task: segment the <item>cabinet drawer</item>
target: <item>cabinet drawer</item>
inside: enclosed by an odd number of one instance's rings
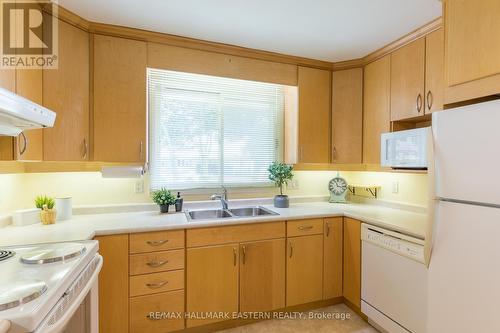
[[[175,270],[184,268],[184,250],[175,250],[171,251],[155,252],[144,254],[138,254],[130,255],[130,275],[135,275],[152,273],[164,271]]]
[[[162,333],[179,330],[184,328],[184,321],[183,317],[184,309],[184,291],[180,290],[153,295],[137,297],[130,299],[130,333],[141,333],[145,332],[152,333]],[[150,318],[150,313],[167,314],[172,316],[179,314],[178,318],[165,318],[161,317],[155,318]]]
[[[141,253],[157,251],[162,251],[166,250],[184,248],[184,230],[177,230],[175,231],[170,231],[150,232],[146,233],[130,234],[130,244],[129,248],[131,254],[137,253]]]
[[[130,277],[130,297],[145,295],[155,294],[168,291],[184,289],[184,270],[177,270],[175,271],[163,272],[143,275],[139,275]]]
[[[255,240],[260,240],[280,238],[285,237],[285,222],[275,222],[271,223],[261,223],[241,225],[195,229],[187,230],[187,247],[194,247],[232,243],[245,242]]]
[[[303,219],[305,220],[289,221],[287,223],[287,237],[301,236],[305,235],[322,234],[323,232],[323,219]]]

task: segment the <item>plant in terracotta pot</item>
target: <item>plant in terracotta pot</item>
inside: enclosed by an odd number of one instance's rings
[[[152,192],[152,198],[155,203],[160,206],[160,212],[163,213],[168,213],[170,205],[176,204],[175,203],[176,199],[174,195],[168,190],[166,188],[162,188],[160,189]]]
[[[293,177],[293,166],[280,162],[273,162],[268,168],[269,175],[269,179],[274,182],[276,186],[280,188],[280,195],[276,195],[274,198],[274,206],[278,208],[289,208],[289,200],[288,196],[283,194],[283,188]]]
[[[42,224],[46,225],[53,224],[55,223],[56,219],[56,211],[54,208],[55,203],[54,199],[46,196],[38,196],[35,200],[35,204],[37,208],[41,210],[40,213],[40,217]]]

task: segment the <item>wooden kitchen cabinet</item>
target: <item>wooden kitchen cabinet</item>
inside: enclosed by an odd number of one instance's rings
[[[331,71],[299,66],[298,71],[299,109],[298,142],[298,159],[300,163],[330,163],[330,117],[331,109],[330,105],[331,89]]]
[[[367,65],[364,72],[364,97],[363,101],[364,105],[363,118],[363,163],[370,164],[380,164],[380,134],[390,131],[390,103],[391,81],[391,56],[386,56]]]
[[[445,82],[446,86],[445,97],[445,104],[454,103],[492,95],[500,93],[500,43],[498,43],[498,33],[500,29],[500,21],[498,17],[500,10],[500,2],[496,0],[478,0],[474,1],[454,0],[445,0],[444,5],[445,49]]]
[[[290,306],[317,301],[322,299],[323,289],[323,234],[316,235],[293,237],[287,239],[287,243],[286,294],[286,307]]]
[[[88,33],[65,22],[59,20],[59,42],[58,69],[43,69],[43,105],[57,113],[57,117],[54,127],[45,129],[43,135],[43,159],[50,161],[83,161],[88,160],[90,155],[89,110],[89,37]]]
[[[270,240],[244,243],[240,244],[240,312],[268,311],[283,308],[285,307],[285,252],[286,244],[285,239]]]
[[[361,225],[360,221],[349,218],[344,218],[343,233],[343,295],[346,300],[359,309],[361,304]]]
[[[425,38],[421,38],[397,50],[391,54],[391,77],[390,81],[391,91],[390,95],[391,101],[390,109],[391,115],[391,121],[395,121],[414,118],[423,115],[425,110],[424,100],[425,80]]]
[[[129,332],[129,248],[129,234],[121,235],[100,236],[95,238],[99,243],[99,252],[104,258],[103,266],[99,275],[99,332],[104,333]]]
[[[144,162],[146,158],[146,83],[147,47],[145,42],[109,36],[94,35],[94,67],[93,71],[94,79],[94,114],[93,118],[94,130],[94,149],[93,156],[95,161],[124,162]]]
[[[362,135],[363,97],[363,68],[356,68],[347,70],[336,71],[332,73],[332,162],[343,164],[354,164],[362,162]]]
[[[0,87],[8,90],[15,93],[15,81],[16,77],[15,70],[11,69],[0,69]],[[13,139],[10,137],[0,136],[0,161],[10,160],[14,160]]]
[[[239,249],[239,244],[234,243],[225,245],[194,248],[187,249],[186,294],[186,309],[188,313],[223,312],[231,313],[238,311],[239,299],[238,295]],[[188,328],[225,320],[222,318],[200,319],[190,318],[186,318],[186,325]]]
[[[426,36],[426,57],[425,64],[426,68],[425,73],[425,115],[436,111],[442,110],[444,105],[444,33],[442,27]]]
[[[323,243],[324,241],[323,254],[324,259],[323,268],[323,299],[329,299],[342,296],[343,278],[343,217],[335,217],[333,218],[324,218],[324,232]]]

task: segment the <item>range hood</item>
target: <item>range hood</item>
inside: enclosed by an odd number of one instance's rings
[[[42,106],[0,87],[0,135],[9,136],[17,136],[23,131],[33,129],[49,127],[53,127],[56,117],[56,113]]]

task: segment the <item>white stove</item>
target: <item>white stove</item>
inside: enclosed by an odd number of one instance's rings
[[[19,333],[34,332],[39,333],[66,332],[97,332],[97,278],[102,266],[102,258],[98,253],[98,241],[82,241],[80,242],[43,244],[0,248],[0,321],[5,320],[1,323],[11,323],[9,333]],[[73,324],[75,317],[91,319],[89,321]],[[79,311],[89,311],[87,315],[80,316],[74,315]],[[76,328],[67,328],[72,325]]]

